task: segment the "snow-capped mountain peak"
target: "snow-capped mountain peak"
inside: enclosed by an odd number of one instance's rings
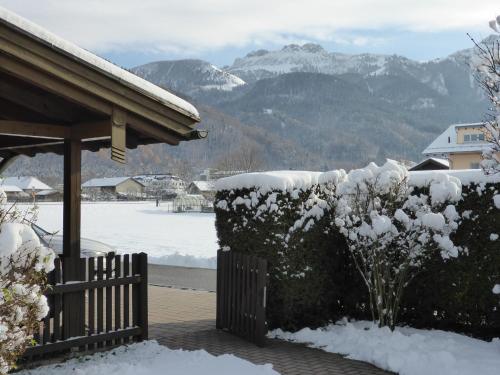
[[[154,62],[133,68],[132,72],[148,80],[182,93],[190,95],[201,90],[205,91],[214,90],[230,91],[239,86],[245,85],[245,81],[238,77],[211,64],[205,61],[192,59],[190,60],[182,60],[162,61]]]

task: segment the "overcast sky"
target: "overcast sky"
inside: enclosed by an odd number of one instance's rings
[[[487,22],[500,13],[500,0],[250,0],[246,1],[236,0],[0,0],[1,5],[37,23],[53,32],[122,66],[129,67],[154,60],[188,58],[201,58],[220,66],[231,64],[234,59],[256,49],[277,49],[286,44],[311,42],[320,43],[326,50],[352,53],[371,52],[403,55],[418,60],[425,60],[445,56],[459,49],[469,48],[471,44],[467,32],[480,39],[489,35]]]

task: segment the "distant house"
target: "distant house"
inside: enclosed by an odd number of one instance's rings
[[[445,159],[449,161],[449,169],[476,169],[480,168],[481,156],[483,151],[488,147],[488,143],[485,137],[485,130],[484,123],[471,123],[469,124],[459,124],[451,125],[428,146],[423,152],[424,156],[436,158]]]
[[[20,188],[16,186],[12,185],[6,185],[0,184],[0,189],[4,191],[7,197],[8,202],[9,201],[13,201],[22,200],[30,198],[30,194],[26,193]]]
[[[416,165],[415,165],[408,170],[412,171],[416,171],[435,170],[448,170],[449,168],[449,161],[446,159],[436,158],[432,157],[422,161]]]
[[[37,192],[35,195],[37,201],[44,201],[51,202],[62,201],[63,199],[63,195],[61,191],[55,190],[44,190]]]
[[[130,177],[114,177],[112,178],[95,178],[85,182],[82,186],[82,193],[94,198],[98,198],[100,196],[115,197],[142,197],[145,188],[143,184]]]
[[[218,180],[218,179],[232,176],[249,172],[248,170],[232,170],[230,171],[214,169],[215,168],[209,168],[211,169],[206,169],[202,172],[201,172],[199,176],[199,180],[204,181],[211,181]]]
[[[145,186],[145,193],[150,197],[165,199],[171,199],[180,194],[184,194],[187,186],[186,182],[178,176],[168,173],[163,174],[147,174],[134,176],[133,179],[141,183]]]
[[[46,184],[41,181],[35,177],[31,176],[21,176],[19,177],[6,177],[1,180],[0,185],[11,186],[16,186],[26,193],[32,195],[36,194],[38,192],[45,190],[54,190],[53,188]]]
[[[186,190],[188,194],[202,195],[208,200],[213,201],[215,197],[215,191],[216,193],[215,185],[215,181],[192,181],[188,186]]]

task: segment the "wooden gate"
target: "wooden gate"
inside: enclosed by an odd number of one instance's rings
[[[34,333],[35,345],[27,349],[24,355],[24,360],[29,362],[48,357],[75,351],[90,352],[131,342],[148,339],[147,264],[147,254],[141,253],[129,255],[110,255],[105,257],[83,258],[79,260],[81,281],[64,282],[64,258],[55,259],[55,269],[49,275],[50,286],[46,293],[51,309],[50,313],[42,320],[39,330]],[[83,299],[80,311],[70,310],[73,314],[67,314],[69,296]],[[70,332],[81,332],[76,336],[72,336]]]
[[[266,317],[267,281],[267,261],[253,256],[231,251],[225,251],[219,250],[217,260],[217,304],[216,325],[217,329],[223,329],[254,343],[259,346],[264,346],[265,338],[267,332]]]

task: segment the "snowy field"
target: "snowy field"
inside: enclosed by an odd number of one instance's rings
[[[149,254],[149,263],[208,268],[216,268],[216,263],[217,240],[215,228],[215,215],[211,213],[170,213],[167,206],[163,201],[160,207],[156,207],[154,202],[82,202],[82,237],[101,241],[114,247],[120,253],[145,252]],[[63,207],[61,202],[55,203],[39,203],[37,224],[48,231],[58,231],[62,235],[63,217]],[[18,204],[19,209],[25,210],[33,206]]]
[[[263,365],[255,365],[232,355],[213,356],[203,350],[195,351],[172,350],[157,344],[154,340],[127,346],[123,346],[109,352],[99,353],[82,358],[70,360],[62,364],[58,364],[41,367],[31,370],[26,370],[16,373],[20,375],[95,375],[99,374],[114,375],[232,375],[279,375],[269,364]]]
[[[336,324],[314,330],[306,328],[294,333],[284,332],[278,329],[269,333],[269,337],[307,344],[311,347],[318,348],[328,352],[343,354],[348,358],[368,362],[378,367],[403,375],[500,375],[500,339],[495,339],[491,342],[474,339],[459,334],[437,330],[421,330],[410,328],[398,328],[392,333],[388,327],[379,328],[371,322],[362,321],[351,323],[342,320]]]

